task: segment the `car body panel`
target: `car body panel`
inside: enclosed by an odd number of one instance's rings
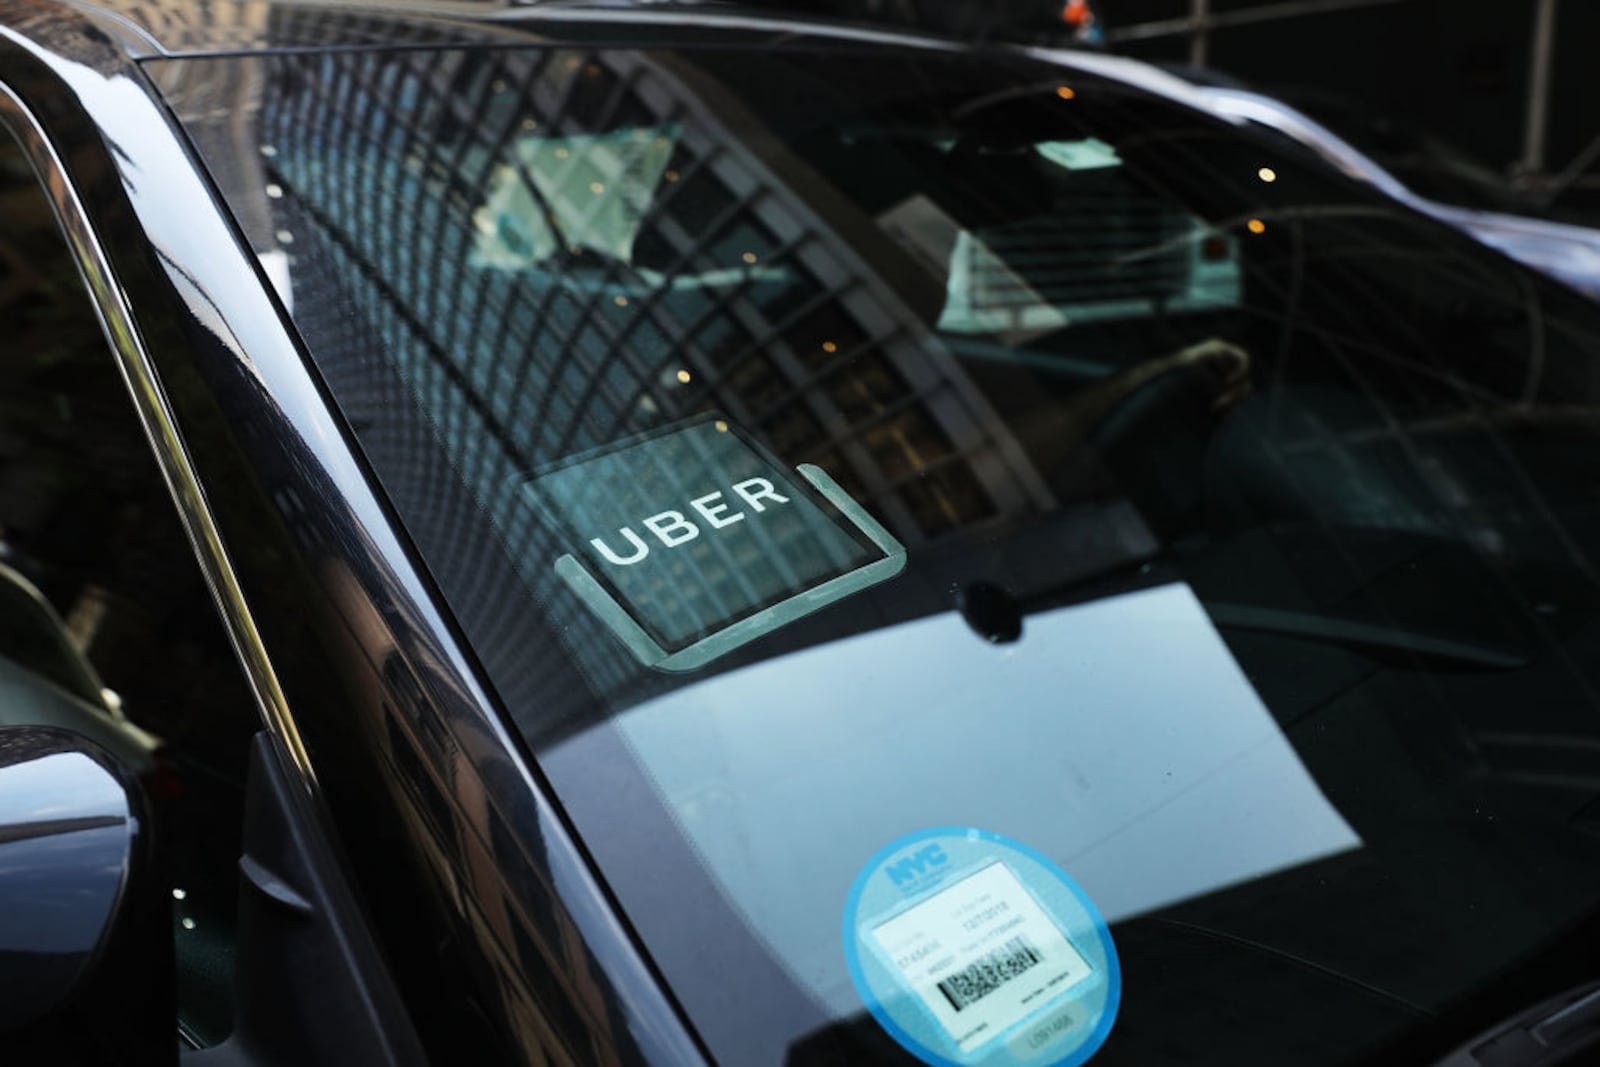
[[[352,879],[425,1038],[485,1057],[696,1063],[701,1054],[608,900],[530,764],[502,725],[384,502],[374,490],[253,262],[150,85],[124,50],[87,17],[65,8],[17,1],[0,5],[0,117],[24,145],[56,208],[276,744],[342,847]]]
[[[273,287],[275,264],[252,251],[249,218],[228,213],[174,114],[195,57],[334,47],[366,51],[404,44],[435,45],[690,39],[696,34],[743,45],[811,32],[835,44],[954,50],[937,39],[708,11],[532,10],[467,24],[349,11],[254,4],[76,12],[19,0],[0,0],[0,79],[10,97],[4,113],[49,188],[257,697],[277,753],[341,846],[345,867],[430,1050],[444,1062],[699,1062],[708,1057],[542,774],[492,695],[483,669],[362,455],[286,315],[287,289]],[[1184,99],[1186,90],[1097,57],[1050,56],[1060,70],[1126,78],[1131,91]],[[538,668],[576,673],[559,646],[538,650]],[[661,813],[643,812],[632,833],[672,833]],[[1417,225],[1469,244],[1420,217]]]
[[[951,51],[964,47],[947,39],[910,30],[808,18],[803,12],[763,13],[721,4],[677,5],[667,21],[644,5],[623,4],[506,6],[460,0],[399,4],[381,12],[356,4],[337,3],[312,5],[249,0],[219,8],[199,2],[153,5],[114,0],[108,3],[75,3],[89,20],[117,41],[132,59],[251,54],[305,50],[527,44],[532,35],[558,39],[600,34],[615,43],[639,37],[660,41],[711,30],[729,42],[750,42],[815,34],[835,44],[910,46]]]

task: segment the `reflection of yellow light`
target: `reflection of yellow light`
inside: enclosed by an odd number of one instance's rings
[[[691,381],[691,373],[687,369],[683,370],[679,370],[676,375],[677,379],[680,383],[687,384]]]
[[[557,147],[554,151],[555,158],[566,159],[570,154],[568,149],[564,147]]]
[[[538,127],[538,122],[532,118],[526,118],[521,122],[522,129],[529,131],[536,130]]]
[[[838,347],[836,343],[831,341],[824,341],[821,346],[822,350],[827,353],[835,353]]]
[[[1258,171],[1258,176],[1260,180],[1266,183],[1271,183],[1277,180],[1277,174],[1272,168],[1263,166]]]
[[[675,182],[679,180],[679,173],[675,170],[669,170],[664,171],[664,177],[667,182]]]
[[[614,297],[614,304],[619,307],[626,307],[628,304],[628,300],[626,296],[618,295]]]
[[[590,187],[591,192],[598,195],[604,192],[604,185],[598,181],[590,182]]]
[[[1246,225],[1248,230],[1253,234],[1261,234],[1265,232],[1266,228],[1266,224],[1259,218],[1251,218]]]
[[[742,254],[743,261],[748,264],[753,264],[757,262],[757,257],[755,253],[751,252],[747,252]]]
[[[491,84],[492,91],[498,94],[505,92],[508,87],[506,82],[501,79],[495,79]]]
[[[1068,86],[1062,85],[1056,91],[1056,95],[1063,100],[1070,100],[1075,98],[1076,94],[1074,90]]]
[[[718,432],[728,432],[729,426],[727,422],[723,420],[716,420],[714,424],[715,428]]]

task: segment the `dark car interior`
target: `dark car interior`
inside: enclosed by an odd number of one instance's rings
[[[1256,180],[1264,148],[1162,107],[1080,87],[1073,102],[1103,105],[1078,130],[1115,145],[1121,166],[1072,172],[1044,157],[1035,142],[1062,139],[1061,95],[1040,85],[1036,107],[925,106],[927,86],[911,75],[874,119],[820,129],[794,112],[791,98],[753,103],[781,127],[807,130],[785,146],[871,221],[915,187],[977,237],[1008,228],[1060,236],[1050,250],[985,240],[1035,297],[1065,308],[1138,293],[1145,312],[1034,332],[1005,350],[948,331],[925,340],[948,349],[1010,427],[1062,502],[1111,497],[1133,502],[1161,548],[1123,561],[1132,582],[1177,578],[1189,584],[1326,795],[1363,839],[1362,851],[1167,908],[1117,928],[1128,987],[1143,989],[1096,1063],[1193,1063],[1211,1047],[1231,1063],[1332,1062],[1417,1048],[1385,1042],[1436,1015],[1460,1025],[1463,990],[1493,990],[1500,1015],[1591,975],[1593,896],[1600,865],[1596,641],[1600,639],[1593,479],[1596,324],[1586,306],[1434,223],[1371,202],[1308,162],[1271,156],[1275,181]],[[1142,253],[1226,241],[1241,283],[1230,306],[1183,310],[1181,265],[1131,275]],[[1116,577],[1083,585],[1044,566],[999,581],[1020,612],[1108,592]],[[931,553],[947,561],[1005,556],[1008,533],[1034,521],[1012,516],[966,523]],[[910,305],[938,307],[944,278],[886,269]],[[1538,959],[1539,983],[1515,988],[1491,979]],[[830,1062],[842,1049],[821,1041],[791,1062]],[[971,128],[927,125],[926,112],[962,116]],[[863,1038],[853,1057],[876,1063],[882,1043]],[[958,581],[979,588],[997,575],[971,569]]]
[[[1165,311],[1032,336],[1010,361],[987,352],[966,366],[1064,498],[1109,491],[1133,502],[1161,543],[1157,572],[1189,583],[1320,786],[1363,839],[1362,851],[1175,906],[1117,928],[1127,982],[1171,991],[1132,1005],[1096,1063],[1193,1063],[1196,1047],[1225,1048],[1230,1063],[1342,1062],[1356,1033],[1377,1053],[1386,1035],[1451,1009],[1463,991],[1536,956],[1549,970],[1514,997],[1551,993],[1587,975],[1593,948],[1569,934],[1591,926],[1599,861],[1595,651],[1600,592],[1594,567],[1594,324],[1575,300],[1429,222],[1365,203],[1329,176],[1273,159],[1276,180],[1256,195],[1246,186],[1258,163],[1249,144],[1113,101],[1097,128],[1122,154],[1118,170],[1068,174],[1034,152],[1027,128],[985,128],[982,144],[910,145],[902,127],[834,153],[814,134],[805,152],[860,204],[888,200],[872,190],[911,170],[980,235],[985,217],[1014,218],[1020,200],[1039,229],[1110,194],[1124,206],[1092,216],[1112,231],[1135,203],[1180,201],[1206,225],[1236,234],[1242,290],[1236,307],[1192,313]],[[1084,278],[1115,279],[1122,254],[1101,231],[1101,244],[1082,246]],[[1008,264],[1042,294],[1062,287],[1060,258]],[[1339,1003],[1328,1031],[1291,1005]],[[1061,590],[1012,590],[1023,607],[1059,601]],[[828,1054],[797,1052],[794,1062],[825,1062]],[[976,166],[985,150],[1010,162]]]

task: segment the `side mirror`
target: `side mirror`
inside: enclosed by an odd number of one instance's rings
[[[177,1062],[177,1042],[169,901],[161,885],[144,798],[136,780],[98,745],[77,734],[49,727],[0,726],[0,1058],[9,1064],[156,1064]]]

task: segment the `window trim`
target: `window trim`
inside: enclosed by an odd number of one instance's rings
[[[67,244],[178,514],[182,525],[261,712],[310,790],[315,791],[315,777],[309,757],[223,541],[150,355],[138,331],[129,303],[62,161],[38,119],[9,84],[0,81],[0,124],[13,136],[30,162]]]

